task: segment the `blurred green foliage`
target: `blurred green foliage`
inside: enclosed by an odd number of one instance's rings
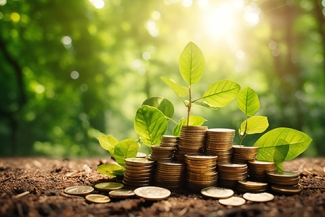
[[[325,1],[315,0],[219,0],[143,0],[139,1],[121,0],[82,0],[74,1],[52,0],[0,0],[0,155],[43,155],[59,157],[71,157],[107,155],[106,151],[101,148],[97,139],[100,135],[111,134],[120,141],[126,138],[137,138],[133,125],[136,110],[147,97],[160,96],[170,99],[175,106],[175,120],[186,116],[179,101],[171,90],[165,85],[160,76],[172,77],[177,83],[184,85],[179,75],[178,58],[183,48],[189,41],[193,41],[201,48],[206,60],[206,71],[201,81],[202,86],[195,91],[201,95],[211,82],[226,79],[232,80],[240,84],[242,88],[249,86],[255,90],[260,97],[261,108],[257,115],[264,115],[268,117],[270,125],[267,131],[277,127],[291,127],[305,132],[313,138],[313,142],[304,154],[310,156],[325,155],[324,135],[325,119],[325,61],[325,26],[324,11]],[[243,115],[238,109],[234,101],[228,106],[216,111],[208,111],[199,107],[193,108],[192,115],[203,115],[207,120],[206,125],[210,127],[239,128]],[[252,145],[261,135],[245,139],[246,145]],[[240,142],[237,137],[235,143]]]

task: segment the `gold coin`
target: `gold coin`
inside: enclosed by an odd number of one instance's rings
[[[132,165],[141,165],[145,164],[149,165],[154,163],[154,161],[151,161],[145,158],[129,158],[125,159],[126,166],[127,164]]]
[[[284,177],[291,178],[295,178],[299,176],[299,174],[295,172],[283,171],[285,172],[280,173],[276,172],[266,173],[271,177]]]
[[[225,199],[219,199],[219,203],[224,205],[235,206],[240,206],[246,203],[245,199],[239,197],[233,196],[232,197]]]
[[[303,190],[297,186],[286,186],[276,185],[272,185],[271,187],[272,191],[277,193],[284,194],[298,194]]]
[[[121,189],[117,190],[114,190],[109,192],[109,197],[114,198],[127,198],[131,197],[135,195],[133,190],[125,189]]]
[[[112,182],[103,182],[101,183],[97,183],[95,186],[96,189],[98,190],[107,191],[119,189],[123,187],[124,185],[122,183]]]
[[[218,187],[211,186],[206,188],[205,188],[201,190],[201,193],[206,196],[213,198],[215,198],[222,199],[231,197],[234,193],[234,191],[230,189]]]
[[[110,202],[110,198],[107,196],[99,194],[90,194],[86,196],[85,199],[90,202],[97,203],[106,203]]]
[[[269,193],[264,192],[262,193],[247,193],[243,194],[243,197],[247,200],[255,202],[266,202],[270,201],[274,199],[274,195],[273,195]]]
[[[94,188],[90,186],[71,186],[73,187],[69,187],[64,190],[64,193],[72,195],[76,195],[83,196],[89,194],[94,191]]]
[[[136,158],[145,158],[148,156],[144,153],[140,152],[138,152],[136,156]]]
[[[160,200],[168,198],[170,196],[171,192],[167,189],[161,187],[151,186],[147,186],[145,187],[141,187],[134,190],[135,195],[136,195],[139,197],[143,198],[147,200]]]
[[[242,186],[246,188],[255,189],[262,189],[267,188],[268,184],[268,183],[257,182],[247,181],[238,181],[238,185]]]

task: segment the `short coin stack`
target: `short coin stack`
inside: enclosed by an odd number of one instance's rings
[[[182,163],[170,162],[162,161],[158,161],[156,170],[155,175],[155,185],[169,189],[177,189],[181,187],[184,182],[184,175],[185,165]]]
[[[179,137],[171,135],[163,135],[162,140],[161,138],[160,146],[163,147],[177,147],[179,141]]]
[[[253,161],[248,161],[247,166],[248,164],[249,178],[251,181],[262,182],[267,182],[267,173],[274,172],[276,171],[276,168],[274,162],[268,162],[252,160]]]
[[[237,181],[236,190],[241,193],[247,193],[245,192],[255,193],[259,193],[267,191],[268,187],[268,183],[257,182],[247,181]]]
[[[214,128],[212,129],[208,129],[207,134],[205,149],[205,153],[208,155],[217,155],[218,157],[218,163],[231,163],[232,145],[235,134],[235,130],[233,129],[218,128]]]
[[[154,162],[144,158],[128,158],[126,159],[125,160],[126,165],[125,167],[123,183],[128,186],[136,187],[145,186],[151,185],[153,180],[154,164]]]
[[[178,144],[178,148],[175,154],[175,159],[178,161],[184,161],[185,159],[185,154],[196,154],[203,153],[204,151],[205,142],[207,127],[205,126],[183,126],[181,131],[180,140]]]
[[[193,154],[186,154],[185,156],[186,170],[186,187],[190,190],[195,192],[199,192],[204,188],[211,186],[217,186],[218,177],[218,173],[216,170],[217,160],[218,156],[209,156]]]
[[[218,167],[219,178],[219,182],[218,182],[220,187],[230,188],[231,189],[235,189],[238,180],[239,181],[245,181],[247,178],[247,168],[248,168],[246,164],[219,164]]]
[[[237,164],[246,164],[248,161],[253,160],[254,160],[256,156],[258,151],[258,147],[254,147],[240,146],[237,145],[232,147],[233,148],[232,159],[232,163]]]
[[[167,147],[155,146],[151,146],[152,152],[150,156],[149,155],[149,160],[155,161],[162,160],[171,160],[173,158],[176,147]]]
[[[288,172],[284,171],[286,172],[280,173],[275,172],[267,173],[269,183],[271,184],[271,190],[274,192],[282,194],[297,194],[301,192],[301,190],[298,186],[299,178],[299,174],[295,172]]]

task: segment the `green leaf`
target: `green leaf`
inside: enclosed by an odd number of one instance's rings
[[[202,124],[206,121],[203,117],[199,116],[190,116],[189,126],[199,126],[204,125]]]
[[[237,99],[237,104],[240,110],[243,111],[246,116],[252,116],[256,114],[258,112],[260,108],[260,104],[259,99],[257,94],[254,90],[249,87],[248,87],[243,90],[239,92]]]
[[[179,66],[180,72],[184,80],[190,85],[194,84],[199,81],[202,77],[204,73],[205,67],[205,60],[202,52],[198,46],[192,42],[189,42],[185,47],[179,58]]]
[[[116,144],[114,151],[114,157],[117,163],[122,166],[125,166],[125,159],[128,158],[132,158],[136,157],[139,147],[138,143],[135,141],[131,139],[125,139]]]
[[[254,145],[259,148],[257,156],[257,160],[266,161],[272,162],[277,161],[286,161],[291,160],[295,158],[305,151],[308,147],[312,140],[308,135],[300,131],[294,129],[288,128],[276,128],[266,133],[258,139]],[[280,166],[282,162],[275,162]],[[281,156],[280,153],[284,155],[285,156]]]
[[[172,135],[176,136],[180,136],[181,131],[182,127],[182,126],[186,124],[186,120],[184,117],[180,119],[177,124],[174,128],[172,132]]]
[[[161,137],[166,133],[167,129],[168,122],[164,114],[156,108],[149,106],[146,105],[139,107],[136,114],[134,125],[135,130],[138,134],[144,143],[149,146],[160,143]]]
[[[172,118],[174,114],[174,107],[172,103],[167,99],[162,97],[152,97],[145,100],[142,105],[146,105],[154,107],[158,109],[166,116],[170,118]]]
[[[208,87],[203,96],[203,99],[208,103],[215,107],[223,107],[227,105],[234,99],[235,99],[240,89],[240,86],[236,83],[232,81],[227,80],[223,80],[214,83]]]
[[[217,110],[220,108],[215,106],[214,106],[205,101],[199,100],[198,101],[194,101],[194,104],[207,108],[213,110]]]
[[[188,88],[177,84],[176,82],[171,79],[161,76],[161,78],[175,93],[179,98],[186,97],[188,93]]]
[[[117,164],[102,164],[97,167],[97,171],[101,174],[111,177],[116,177],[118,175],[123,175],[124,173],[124,167],[121,166]]]
[[[239,133],[240,135],[247,134],[252,134],[261,133],[265,131],[268,127],[269,125],[268,120],[266,116],[254,116],[252,117],[251,117],[241,123],[241,128],[240,126]],[[246,122],[247,124],[247,129],[246,126]]]
[[[114,150],[115,146],[118,142],[119,141],[112,136],[110,135],[102,135],[104,136],[100,136],[98,139],[101,146],[101,147],[110,152],[110,155],[113,156],[114,154]]]

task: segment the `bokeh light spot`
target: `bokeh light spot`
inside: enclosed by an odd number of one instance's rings
[[[79,72],[75,71],[72,71],[70,75],[72,79],[76,80],[77,79],[79,78]]]
[[[20,18],[20,15],[18,13],[14,12],[12,13],[11,13],[10,17],[13,22],[19,22]]]

